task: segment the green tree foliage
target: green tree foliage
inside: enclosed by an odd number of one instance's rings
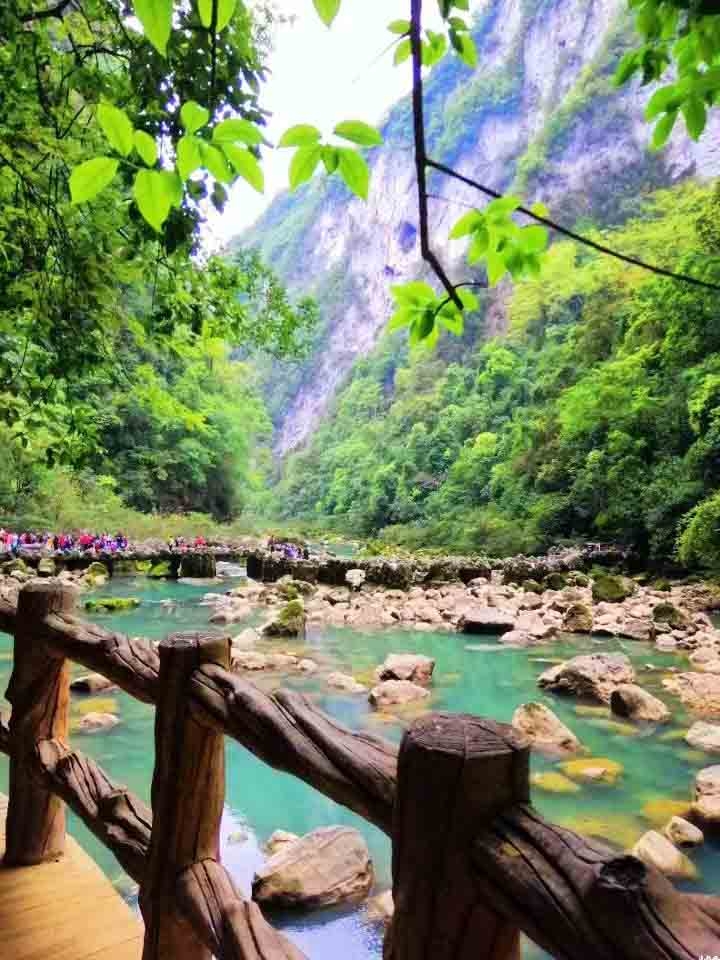
[[[563,242],[549,249],[542,277],[514,288],[509,304],[510,332],[504,339],[468,340],[462,362],[449,361],[451,343],[443,335],[435,353],[401,347],[394,333],[385,338],[370,358],[362,361],[308,450],[290,457],[277,497],[288,516],[315,517],[365,535],[381,533],[390,542],[502,553],[538,549],[567,538],[628,541],[656,560],[673,556],[683,522],[681,556],[708,563],[714,556],[696,535],[716,505],[720,474],[720,321],[715,293],[653,276]],[[720,248],[714,228],[720,208],[720,192],[691,185],[647,197],[644,217],[599,238],[620,249],[640,250],[660,263],[670,249],[683,267],[711,281],[720,278]]]

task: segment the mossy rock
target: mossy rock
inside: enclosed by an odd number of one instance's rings
[[[659,578],[651,582],[650,587],[654,590],[660,592],[670,592],[672,588],[671,582],[665,578]]]
[[[623,772],[623,766],[619,762],[603,757],[589,757],[565,761],[560,766],[561,771],[572,779],[590,783],[598,783],[615,784]]]
[[[56,565],[54,560],[49,557],[41,557],[38,563],[37,570],[38,577],[53,577],[56,573]]]
[[[687,624],[687,619],[683,613],[670,602],[663,602],[658,604],[653,608],[652,615],[655,622],[667,624],[674,628],[682,627]]]
[[[595,576],[592,588],[592,594],[594,602],[601,602],[620,603],[632,596],[636,589],[636,585],[629,579],[621,576],[606,574]]]
[[[658,737],[658,742],[667,743],[671,743],[684,742],[688,731],[687,729],[677,729],[666,732]]]
[[[80,716],[84,716],[90,713],[100,713],[113,714],[117,715],[118,711],[118,703],[115,698],[89,697],[79,701],[73,707],[74,712]]]
[[[139,606],[141,602],[138,598],[130,597],[110,597],[108,598],[94,598],[85,601],[85,609],[89,612],[112,613],[134,609]]]
[[[539,582],[533,579],[528,579],[523,581],[521,585],[523,590],[527,592],[538,594],[542,593],[544,588]]]
[[[168,578],[172,576],[172,571],[171,564],[167,561],[161,561],[151,565],[150,569],[146,572],[148,577],[157,579],[164,578]]]
[[[129,559],[113,559],[113,576],[133,576],[137,571],[136,561]]]
[[[558,572],[554,572],[547,575],[544,579],[543,584],[545,589],[558,591],[564,589],[567,585],[567,580],[566,576]]]
[[[288,636],[300,636],[304,634],[306,620],[304,602],[299,599],[292,599],[280,611],[274,620],[267,624],[263,629],[264,635],[269,637]]]
[[[568,583],[573,586],[580,587],[586,587],[590,585],[590,578],[584,573],[577,571],[573,571],[567,576]]]
[[[642,822],[631,814],[611,813],[604,814],[592,814],[578,813],[565,817],[561,817],[558,821],[560,825],[582,835],[611,842],[621,848],[630,849],[640,837],[644,830]]]
[[[604,706],[588,705],[579,704],[575,706],[574,709],[575,714],[581,717],[609,719],[610,717],[610,712],[609,707]]]
[[[107,579],[110,577],[110,572],[108,568],[104,563],[98,561],[94,561],[85,569],[85,577],[103,577]]]
[[[135,563],[135,569],[137,573],[145,574],[149,574],[153,566],[152,560],[136,560]]]
[[[571,779],[562,774],[555,771],[533,773],[530,779],[532,786],[544,791],[557,794],[565,794],[576,793],[580,791],[581,787]]]
[[[312,597],[316,592],[317,588],[311,583],[302,580],[290,578],[282,578],[277,584],[277,589],[280,594],[288,600],[292,600],[304,597]]]
[[[0,568],[3,574],[8,575],[17,571],[25,573],[30,573],[28,566],[22,558],[18,557],[11,560],[4,562]]]

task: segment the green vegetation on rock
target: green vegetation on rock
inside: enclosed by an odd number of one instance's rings
[[[592,587],[592,595],[595,602],[619,603],[632,596],[636,588],[634,583],[627,578],[608,574],[601,574],[594,577]]]
[[[109,597],[105,598],[95,598],[86,600],[84,604],[86,610],[90,612],[112,613],[130,610],[137,608],[141,602],[138,598],[130,597]]]

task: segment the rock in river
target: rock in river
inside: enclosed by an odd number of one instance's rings
[[[401,705],[429,697],[429,692],[426,688],[407,680],[386,680],[373,687],[368,696],[369,702],[375,707],[380,709],[392,705]]]
[[[110,680],[98,673],[93,673],[81,676],[73,680],[70,685],[71,691],[81,693],[96,693],[111,689],[116,685]]]
[[[362,684],[358,682],[350,675],[338,672],[335,672],[328,675],[326,679],[328,686],[351,693],[362,693],[367,691],[367,688]]]
[[[515,710],[512,720],[512,726],[527,736],[533,746],[542,751],[558,754],[572,753],[581,748],[580,742],[573,732],[557,717],[555,713],[543,704],[538,702],[529,702],[520,706]]]
[[[702,721],[698,721],[692,725],[690,729],[685,736],[685,741],[692,747],[713,754],[720,754],[720,725],[712,724]]]
[[[515,617],[510,611],[495,607],[481,606],[476,606],[465,611],[461,616],[458,622],[458,627],[462,632],[474,634],[502,634],[514,629],[515,623]]]
[[[316,830],[289,844],[284,845],[256,874],[253,880],[253,898],[263,906],[278,907],[301,907],[307,909],[316,909],[365,899],[372,887],[374,876],[372,863],[366,843],[358,831],[348,827],[330,827]]]
[[[426,684],[431,681],[435,665],[435,660],[428,656],[405,653],[399,654],[389,654],[382,665],[376,669],[376,676],[379,681],[392,680],[407,680],[420,684]]]
[[[715,824],[720,823],[720,765],[713,765],[698,772],[695,781],[695,794],[691,809],[693,814],[703,821]]]
[[[665,677],[662,682],[664,687],[670,692],[679,696],[684,705],[694,712],[705,716],[720,717],[720,675],[708,673],[686,672]]]
[[[664,836],[656,831],[648,831],[638,841],[632,849],[632,854],[645,863],[656,868],[669,877],[691,879],[697,876],[697,871],[693,863]]]
[[[571,694],[577,696],[586,697],[608,703],[613,690],[621,684],[633,683],[636,674],[628,657],[620,653],[598,653],[577,656],[545,671],[538,679],[538,685],[553,692]]]
[[[276,617],[264,626],[262,631],[265,636],[275,637],[279,636],[292,637],[304,636],[306,620],[305,608],[301,599],[293,599],[284,606]]]
[[[704,844],[704,836],[702,832],[698,827],[681,817],[677,816],[673,816],[663,829],[664,835],[673,843],[677,846],[698,846]]]
[[[669,721],[671,717],[671,713],[664,703],[654,696],[635,684],[622,684],[611,691],[610,704],[612,712],[619,716],[633,720],[661,723]]]
[[[90,712],[83,716],[78,720],[77,727],[78,732],[87,733],[96,733],[112,729],[120,723],[119,719],[116,715],[109,713]]]

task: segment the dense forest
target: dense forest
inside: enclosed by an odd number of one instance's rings
[[[401,334],[386,335],[371,356],[359,363],[333,410],[307,449],[290,457],[277,498],[286,517],[304,517],[408,547],[431,546],[496,554],[539,550],[564,539],[618,540],[636,545],[654,560],[673,557],[679,540],[681,558],[688,563],[718,563],[720,511],[720,323],[716,293],[657,276],[567,243],[553,245],[540,278],[508,289],[508,335],[485,340],[482,311],[474,317],[461,341],[445,333],[436,351],[409,350]],[[643,215],[602,237],[616,249],[642,251],[646,259],[660,261],[670,249],[676,264],[701,277],[720,279],[720,194],[716,189],[689,184],[645,197]]]

